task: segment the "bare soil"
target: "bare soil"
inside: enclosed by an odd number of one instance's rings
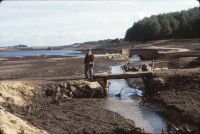
[[[179,69],[160,71],[155,72],[157,77],[165,82],[164,83],[164,84],[155,83],[155,81],[151,81],[147,83],[146,87],[148,102],[153,102],[154,106],[152,105],[151,105],[155,110],[159,111],[165,115],[170,122],[176,125],[181,128],[182,127],[186,125],[188,127],[192,130],[199,132],[200,130],[199,126],[200,122],[200,68],[191,68],[189,69]],[[155,106],[156,103],[156,108]]]
[[[63,81],[67,79],[84,79],[83,71],[84,73],[83,58],[58,57],[36,57],[14,58],[0,58],[0,129],[0,133],[28,133],[32,134],[45,133],[117,133],[141,133],[141,129],[135,127],[134,122],[130,121],[115,113],[104,109],[103,104],[103,99],[77,99],[63,100],[60,105],[50,104],[50,100],[44,96],[44,87],[46,84]],[[162,110],[169,119],[179,124],[185,122],[189,124],[198,126],[200,123],[200,97],[199,58],[194,59],[182,58],[178,62],[174,61],[174,68],[185,68],[183,69],[173,69],[156,71],[155,77],[159,77],[163,78],[165,82],[164,86],[155,85],[154,96],[152,97],[157,104],[159,110]],[[154,48],[164,52],[168,51],[173,52],[191,51],[196,51],[200,50],[200,43],[199,39],[174,39],[170,40],[165,40],[146,42],[127,42],[116,40],[103,45],[90,43],[84,47],[81,45],[71,46],[71,48],[81,50],[92,47],[99,49],[99,52],[107,52],[107,50],[103,51],[103,48],[110,48],[111,53],[113,48],[132,48],[133,44],[137,48]],[[109,66],[114,65],[121,64],[119,61],[113,60],[106,57],[95,57],[95,72],[109,71]]]
[[[81,58],[55,57],[57,58],[39,57],[27,57],[25,58],[2,58],[0,70],[0,120],[0,132],[8,134],[26,133],[33,134],[44,133],[57,134],[55,133],[64,134],[69,133],[74,134],[91,133],[142,133],[141,129],[135,126],[133,121],[128,120],[116,113],[105,109],[103,99],[85,98],[75,98],[62,100],[60,104],[52,104],[50,98],[45,97],[45,90],[47,85],[64,81],[66,82],[66,79],[84,79],[83,70],[83,59]],[[108,71],[111,65],[119,64],[119,61],[115,61],[107,58],[108,57],[97,57],[95,63],[95,72],[102,71]]]
[[[26,57],[24,58],[3,58],[0,63],[0,78],[1,80],[10,79],[24,79],[30,78],[28,79],[42,78],[40,79],[55,77],[64,77],[75,78],[84,78],[83,73],[84,75],[84,69],[83,58],[78,58],[60,57],[52,58],[54,57],[47,58],[49,57]],[[96,57],[95,60],[94,72],[105,71],[109,69],[109,66],[120,64],[119,61],[113,60],[106,57]]]
[[[182,52],[191,50],[198,51],[200,50],[200,40],[199,38],[195,38],[193,39],[173,39],[159,40],[142,42],[137,41],[131,42],[124,41],[123,39],[113,40],[105,40],[99,41],[89,42],[74,44],[64,47],[62,48],[70,49],[74,49],[81,50],[89,48],[94,49],[116,49],[129,48],[133,48],[134,45],[137,50],[137,48],[148,49],[157,49],[164,52],[166,51],[175,52]]]
[[[59,134],[70,133],[74,134],[75,133],[79,134],[86,133],[118,133],[117,130],[121,128],[125,131],[133,131],[135,128],[134,122],[126,120],[126,119],[118,114],[104,109],[103,106],[104,104],[102,99],[87,98],[63,100],[59,105],[50,103],[50,99],[44,97],[44,93],[43,89],[45,81],[4,81],[0,83],[0,91],[1,95],[0,98],[1,106],[0,111],[1,117],[6,117],[1,119],[1,129],[6,133],[21,133],[21,132],[33,134],[44,133],[48,133],[52,134],[59,133]]]

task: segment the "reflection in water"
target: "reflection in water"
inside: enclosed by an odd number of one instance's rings
[[[119,79],[121,80],[109,80],[110,84],[109,91],[109,95],[105,103],[105,107],[108,109],[118,113],[128,119],[130,119],[134,121],[137,127],[139,127],[144,128],[145,132],[154,133],[160,133],[162,132],[162,128],[163,126],[165,127],[166,125],[165,120],[161,117],[160,117],[158,113],[155,112],[151,109],[145,106],[140,105],[141,97],[143,92],[139,90],[131,88],[127,83],[127,81],[123,79]],[[122,71],[121,66],[114,66],[111,68],[111,72],[114,73],[119,73],[123,72],[123,69]],[[118,95],[120,91],[121,91],[121,97],[116,97],[117,93]],[[121,90],[121,89],[123,88],[122,92]]]
[[[138,62],[142,59],[137,55],[133,55],[130,59],[130,61],[134,62]]]

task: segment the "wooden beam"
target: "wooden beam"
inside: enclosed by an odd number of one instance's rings
[[[122,79],[131,78],[146,77],[151,77],[153,76],[153,72],[148,71],[146,72],[127,72],[123,73],[111,74],[100,73],[96,73],[94,76],[95,79],[103,78],[104,79]]]

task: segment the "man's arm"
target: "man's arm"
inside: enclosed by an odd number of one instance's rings
[[[94,55],[92,53],[92,62],[94,62]]]
[[[87,56],[89,55],[86,54],[84,59],[84,63],[88,62],[87,61]]]

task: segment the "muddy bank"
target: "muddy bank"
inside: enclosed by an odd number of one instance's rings
[[[71,49],[80,50],[89,48],[93,49],[112,48],[122,49],[123,48],[133,48],[133,46],[134,44],[135,48],[159,49],[161,49],[170,50],[175,52],[178,51],[193,50],[200,50],[200,39],[198,38],[194,39],[170,39],[162,40],[148,41],[144,42],[140,41],[129,42],[125,41],[122,39],[113,39],[94,41],[82,43],[77,43],[63,47],[63,49]]]
[[[7,126],[2,126],[3,130],[8,130],[5,128],[11,128],[17,125],[15,132],[20,132],[27,131],[30,133],[68,133],[66,132],[75,133],[126,133],[133,133],[136,131],[142,132],[142,130],[135,127],[134,123],[115,113],[107,110],[103,106],[104,104],[101,99],[86,99],[82,98],[78,99],[74,98],[61,101],[59,105],[55,104],[51,104],[49,99],[44,96],[44,89],[41,85],[48,83],[57,82],[53,79],[63,77],[66,79],[73,78],[71,79],[84,78],[83,71],[83,58],[69,58],[65,57],[47,58],[40,57],[38,58],[33,58],[29,59],[25,58],[8,59],[4,59],[1,63],[0,79],[4,80],[7,79],[26,79],[24,82],[26,86],[20,86],[20,81],[17,85],[14,81],[6,83],[6,81],[2,81],[2,89],[9,89],[7,94],[7,90],[1,94],[0,98],[2,101],[1,106],[1,116],[7,117],[3,115],[13,115],[12,119],[4,118],[4,124],[10,124]],[[95,62],[95,72],[108,71],[110,66],[121,64],[119,61],[106,57],[96,57]],[[167,102],[164,98],[169,98],[168,89],[171,93],[172,88],[166,88],[164,93],[166,97],[163,96],[159,96],[158,92],[161,92],[160,88],[154,91],[155,95],[155,100],[160,102],[168,109],[164,112],[169,112],[170,116],[172,113],[166,104],[175,105],[171,102]],[[11,96],[16,88],[20,90],[15,93],[17,98]],[[18,125],[18,120],[29,126],[22,125]],[[169,72],[166,70],[167,75],[171,73],[172,77],[175,72]],[[43,80],[32,83],[37,78]],[[44,81],[48,78],[53,78],[46,81]],[[24,92],[24,91],[28,89],[28,93]],[[164,100],[160,101],[159,97]],[[27,82],[29,78],[31,82]],[[156,85],[160,85],[156,81]],[[26,87],[30,85],[30,89]],[[178,95],[181,99],[182,95]],[[178,89],[174,94],[177,94]],[[186,111],[185,115],[188,116]],[[153,86],[152,89],[156,89]]]
[[[68,80],[70,81],[56,82],[52,83],[43,85],[43,89],[45,90],[45,95],[52,98],[53,101],[57,101],[58,102],[63,98],[70,98],[68,99],[75,98],[102,98],[106,96],[106,95],[103,88],[97,81],[81,80]]]
[[[126,119],[118,114],[105,109],[101,99],[95,99],[83,98],[75,99],[77,98],[62,100],[60,105],[50,103],[50,99],[45,97],[43,86],[44,83],[49,84],[49,82],[43,81],[0,81],[0,101],[1,105],[0,110],[1,117],[10,117],[8,118],[1,118],[1,131],[7,133],[36,133],[48,133],[52,134],[57,133],[75,133],[79,134],[86,133],[142,133],[142,129],[135,127],[134,122]]]
[[[1,60],[0,83],[0,112],[1,116],[6,118],[0,118],[1,133],[29,133],[33,134],[44,133],[80,133],[78,134],[85,133],[142,133],[142,129],[136,127],[133,121],[128,120],[116,113],[105,109],[103,99],[96,99],[91,96],[88,98],[67,98],[60,101],[59,105],[56,103],[51,104],[51,98],[45,96],[46,85],[57,84],[58,82],[62,82],[69,78],[76,79],[84,78],[83,71],[84,73],[83,58],[53,57],[28,57],[24,58],[5,58]],[[108,71],[110,66],[113,65],[120,64],[120,62],[107,57],[95,57],[95,72]],[[60,78],[64,76],[65,80],[54,80],[54,78]],[[78,87],[73,82],[70,84],[78,89],[83,89]],[[13,80],[7,80],[9,79],[15,79]]]
[[[149,102],[153,103],[149,106],[151,106],[156,110],[160,112],[166,116],[169,121],[169,122],[174,124],[179,128],[187,127],[188,129],[192,131],[199,132],[200,116],[200,76],[199,69],[193,70],[193,72],[190,71],[190,69],[185,69],[183,72],[183,70],[179,72],[173,73],[169,73],[157,78],[150,78],[146,81],[145,98],[148,105]],[[158,73],[157,76],[159,75]]]
[[[33,79],[39,78],[43,79],[46,78],[57,77],[57,78],[65,76],[66,78],[64,79],[70,78],[74,79],[76,78],[80,78],[80,77],[84,78],[83,73],[84,75],[84,69],[83,58],[79,58],[59,57],[35,57],[29,58],[31,57],[27,57],[23,58],[5,58],[1,60],[0,67],[0,80],[11,79],[28,79],[26,78]],[[94,72],[106,71],[109,70],[109,66],[113,65],[120,64],[120,62],[116,60],[109,59],[108,57],[95,57],[95,61]]]

